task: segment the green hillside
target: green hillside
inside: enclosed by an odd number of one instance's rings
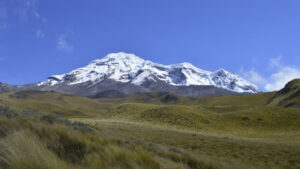
[[[269,99],[275,94],[274,92],[270,92],[268,93],[263,93],[252,95],[231,96],[210,97],[197,100],[197,104],[199,104],[210,110],[221,113],[238,111],[239,110],[251,109],[255,107],[264,107],[264,106]]]
[[[269,105],[273,106],[292,107],[300,108],[300,79],[295,79],[287,84],[284,88],[276,93],[273,97],[269,99],[268,104]]]
[[[28,91],[23,91],[21,92],[16,92],[4,93],[0,94],[0,105],[8,106],[18,111],[22,111],[27,109],[32,110],[37,110],[43,113],[49,113],[54,114],[58,116],[70,116],[75,117],[96,116],[105,111],[113,104],[107,103],[101,103],[95,100],[90,99],[83,97],[68,95],[60,93],[50,92]]]
[[[137,93],[126,97],[116,98],[99,98],[98,100],[103,103],[103,102],[119,104],[124,103],[141,103],[160,104],[187,104],[191,103],[194,99],[185,97],[167,92],[154,92],[152,93]]]

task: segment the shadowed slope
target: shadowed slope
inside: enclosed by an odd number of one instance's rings
[[[293,107],[295,107],[300,108],[300,79],[295,79],[287,84],[284,88],[276,93],[273,97],[268,100],[267,104],[273,106]]]

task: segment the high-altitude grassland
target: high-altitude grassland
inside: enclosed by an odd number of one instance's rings
[[[28,169],[46,168],[50,169],[81,168],[95,169],[99,168],[124,169],[140,168],[153,169],[179,169],[183,168],[216,169],[220,168],[237,169],[261,168],[284,169],[300,168],[300,84],[299,80],[293,80],[284,89],[278,92],[239,96],[226,96],[203,98],[199,99],[183,97],[169,93],[150,93],[136,94],[126,97],[92,99],[52,92],[32,92],[27,91],[2,93],[0,97],[0,168]]]

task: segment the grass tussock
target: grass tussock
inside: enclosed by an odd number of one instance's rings
[[[59,169],[63,169],[70,168],[52,152],[46,148],[44,146],[34,134],[27,130],[22,131],[17,131],[9,135],[5,138],[1,140],[0,144],[1,150],[1,168],[22,169],[39,169],[37,168],[52,169],[56,168]]]

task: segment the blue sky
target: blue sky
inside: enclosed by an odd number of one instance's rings
[[[65,73],[87,64],[94,59],[103,57],[108,53],[122,51],[135,54],[145,59],[164,64],[170,64],[184,62],[189,62],[200,68],[211,71],[222,68],[242,76],[258,85],[265,91],[280,89],[287,81],[300,76],[300,0],[211,0],[207,1],[201,0],[96,0],[0,0],[0,81],[12,84],[23,84],[45,80],[49,75]]]

